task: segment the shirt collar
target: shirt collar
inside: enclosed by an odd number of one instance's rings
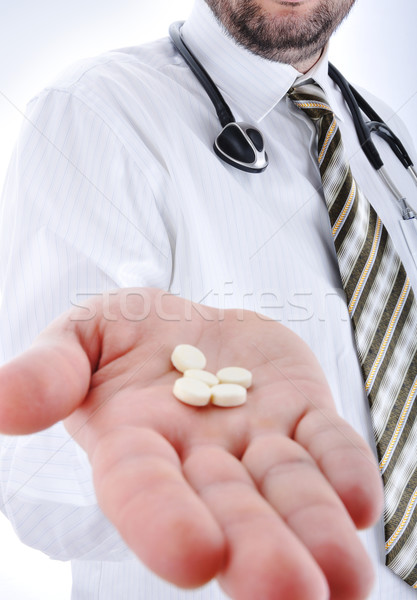
[[[182,34],[185,42],[207,71],[227,101],[231,102],[252,120],[259,123],[276,105],[285,95],[291,86],[314,77],[328,96],[329,104],[338,112],[334,96],[334,87],[327,73],[328,63],[326,47],[321,58],[307,74],[301,74],[292,66],[259,57],[234,41],[218,21],[204,0],[195,0],[191,14],[182,28]]]
[[[340,104],[344,102],[343,98],[335,83],[333,81],[328,74],[328,46],[327,44],[320,59],[306,74],[299,74],[293,85],[298,86],[313,80],[320,85],[326,96],[329,105],[340,121],[343,121],[340,108]]]

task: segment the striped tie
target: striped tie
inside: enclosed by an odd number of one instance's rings
[[[358,188],[345,157],[340,132],[334,115],[322,90],[315,84],[307,84],[289,91],[289,99],[315,123],[318,133],[318,163],[343,285],[355,333],[358,354],[364,376],[385,494],[385,543],[386,564],[412,587],[417,588],[417,515],[415,511],[417,495],[417,405],[415,401],[417,385],[417,304],[406,273],[386,229],[375,211]]]

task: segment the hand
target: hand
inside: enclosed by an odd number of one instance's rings
[[[308,347],[285,327],[249,311],[216,311],[152,289],[115,292],[57,318],[38,338],[32,348],[0,370],[0,430],[6,433],[26,433],[42,429],[65,417],[68,430],[87,452],[93,468],[95,488],[100,506],[138,557],[160,576],[180,586],[193,587],[217,577],[225,592],[236,600],[334,600],[366,598],[373,581],[371,564],[357,537],[356,529],[371,525],[378,518],[382,504],[380,479],[371,451],[353,429],[337,415],[324,375]],[[207,369],[213,371],[232,364],[251,369],[254,381],[246,404],[238,408],[190,407],[173,398],[172,386],[179,373],[174,370],[169,359],[175,345],[186,342],[202,349],[208,360]]]

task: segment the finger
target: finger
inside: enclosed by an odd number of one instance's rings
[[[366,598],[371,588],[373,579],[371,563],[360,542],[354,525],[341,501],[313,460],[300,445],[288,438],[268,434],[258,436],[251,443],[243,458],[243,462],[254,479],[261,493],[280,515],[298,538],[309,550],[326,577],[330,588],[332,600],[357,600]]]
[[[383,508],[383,494],[381,480],[374,456],[366,443],[345,421],[332,411],[317,411],[309,412],[300,422],[294,437],[304,447],[314,459],[342,500],[355,524],[359,528],[367,527],[375,523],[380,516]]]
[[[91,457],[97,498],[103,511],[117,528],[128,545],[147,566],[161,577],[181,587],[193,587],[202,585],[215,576],[223,564],[225,547],[224,537],[216,521],[183,477],[179,459],[173,447],[159,434],[149,429],[130,427],[121,427],[108,433],[100,439]]]
[[[328,597],[328,589],[325,579],[310,554],[259,493],[239,460],[218,447],[210,446],[201,446],[192,450],[183,465],[185,475],[214,515],[225,535],[227,546],[227,560],[218,578],[226,593],[232,598],[240,600],[252,600],[257,597],[266,600],[323,600]]]
[[[69,415],[83,400],[88,390],[91,376],[91,365],[98,353],[97,341],[85,340],[85,346],[89,349],[87,354],[83,347],[84,341],[75,323],[71,323],[67,317],[61,317],[41,334],[30,349],[7,364],[0,368],[0,432],[8,434],[25,434],[44,429]]]

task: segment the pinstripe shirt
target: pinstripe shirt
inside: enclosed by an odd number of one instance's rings
[[[221,163],[211,149],[220,126],[210,100],[167,39],[139,47],[119,50],[75,66],[30,102],[26,119],[5,184],[0,242],[0,286],[2,290],[0,356],[3,361],[26,349],[38,332],[58,314],[91,295],[116,287],[155,286],[209,305],[224,308],[240,306],[266,314],[290,327],[311,346],[327,375],[339,413],[373,445],[366,400],[318,172],[315,126],[286,99],[286,92],[300,75],[290,66],[267,61],[248,52],[224,34],[203,0],[197,0],[183,31],[184,38],[216,82],[238,120],[255,123],[264,135],[271,166],[262,174],[250,175]],[[67,435],[61,423],[37,435],[3,438],[0,457],[0,503],[22,541],[59,560],[73,560],[73,600],[187,599],[203,600],[224,598],[215,582],[200,590],[183,592],[157,579],[138,563],[97,507],[89,464],[84,453]],[[356,180],[385,223],[414,285],[417,290],[417,229],[414,222],[401,222],[400,212],[388,190],[363,156],[343,97],[328,76],[326,53],[310,73],[325,91],[337,117],[345,148]],[[372,600],[412,599],[416,593],[382,565],[383,524],[360,534],[378,572]],[[392,177],[417,211],[417,193],[403,168],[382,141],[376,141]],[[370,100],[405,141],[403,127],[379,101]]]

